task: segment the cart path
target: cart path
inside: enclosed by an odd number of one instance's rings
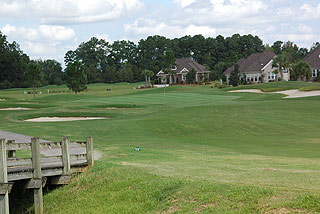
[[[30,136],[19,134],[11,132],[4,131],[0,130],[0,139],[3,138],[7,140],[14,140],[17,142],[30,142],[30,141],[32,137]],[[50,156],[54,156],[61,155],[61,149],[57,149],[41,149],[41,154],[42,154],[47,157]],[[71,146],[73,147],[69,147],[69,150],[70,154],[83,153],[85,153],[87,148],[78,146],[79,147]],[[97,160],[101,158],[102,157],[102,153],[98,151],[94,150],[94,159]],[[49,141],[42,139],[40,139],[40,142],[49,142]]]

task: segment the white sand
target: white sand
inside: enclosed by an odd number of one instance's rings
[[[33,108],[25,108],[21,107],[17,107],[15,108],[1,108],[0,111],[4,111],[17,110],[30,110]]]
[[[242,90],[238,90],[228,91],[232,93],[237,92],[242,92],[257,93],[265,93],[258,89],[244,89]]]
[[[320,96],[320,90],[310,91],[304,92],[306,91],[300,91],[296,89],[292,90],[288,90],[284,91],[274,92],[272,93],[279,93],[287,95],[287,96],[283,98],[296,98],[307,97],[316,96]]]
[[[105,119],[109,119],[106,117],[41,117],[39,118],[34,118],[25,120],[25,121],[30,122],[57,122],[72,121],[89,120]]]
[[[238,90],[228,91],[231,92],[242,92],[259,93],[270,93],[281,94],[288,95],[283,98],[296,98],[307,97],[316,96],[320,96],[320,90],[310,91],[306,92],[304,91],[300,91],[296,89],[290,90],[281,91],[273,92],[264,92],[258,89],[245,89],[243,90]]]

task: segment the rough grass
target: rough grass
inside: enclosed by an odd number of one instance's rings
[[[260,89],[261,91],[268,92],[282,91],[285,90],[298,89],[304,91],[306,91],[319,90],[320,86],[319,87],[320,83],[306,82],[288,81],[290,82],[276,82],[257,84],[249,85],[245,85],[232,88],[224,89],[225,90],[232,90],[251,89]]]
[[[46,213],[295,213],[320,213],[320,206],[317,201],[320,196],[320,161],[318,151],[320,147],[320,122],[318,118],[320,114],[320,97],[284,99],[279,94],[231,94],[224,90],[213,89],[208,86],[176,86],[167,88],[164,97],[164,89],[132,90],[133,85],[123,84],[97,84],[89,86],[89,90],[78,95],[71,94],[52,94],[39,96],[34,101],[31,95],[24,95],[21,89],[0,91],[0,96],[8,99],[3,104],[9,103],[30,102],[36,106],[48,106],[30,111],[19,111],[0,112],[0,118],[6,122],[0,124],[0,129],[39,137],[50,140],[58,140],[63,136],[70,136],[72,140],[82,140],[87,136],[93,136],[95,145],[104,155],[102,160],[98,161],[95,167],[75,178],[70,185],[58,189],[45,196]],[[24,119],[41,115],[50,116],[111,116],[110,120],[37,123],[26,123]],[[301,88],[311,83],[291,82],[286,83],[281,82],[256,86],[264,88]],[[137,146],[143,149],[139,152],[132,151]],[[105,89],[113,87],[110,93]]]
[[[320,85],[318,82],[318,85],[308,86],[310,87],[305,87],[298,89],[301,91],[309,91],[320,90]]]

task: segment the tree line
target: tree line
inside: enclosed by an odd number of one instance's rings
[[[82,71],[86,83],[96,83],[136,82],[145,80],[150,85],[150,77],[155,79],[155,75],[160,69],[165,69],[173,59],[183,57],[192,58],[207,67],[211,72],[210,79],[212,80],[224,78],[223,71],[234,63],[239,59],[248,57],[250,54],[262,52],[266,50],[273,50],[277,55],[287,51],[293,60],[301,59],[309,53],[308,49],[304,48],[300,48],[295,44],[291,42],[284,43],[280,41],[276,41],[272,46],[264,45],[262,40],[258,36],[234,34],[232,37],[224,37],[220,35],[214,38],[210,37],[206,38],[201,35],[187,36],[171,39],[158,35],[150,36],[135,43],[131,41],[115,41],[111,43],[104,40],[94,37],[87,41],[80,44],[76,50],[70,50],[65,54],[64,61],[67,68],[63,69],[61,64],[54,59],[48,60],[30,60],[29,56],[22,51],[16,42],[9,43],[5,35],[0,32],[0,88],[32,87],[35,84],[28,74],[28,63],[38,64],[39,70],[39,77],[36,85],[62,84],[66,83],[69,64],[73,69],[78,68]],[[148,69],[148,76],[145,74]],[[75,72],[71,72],[69,67],[70,74]]]

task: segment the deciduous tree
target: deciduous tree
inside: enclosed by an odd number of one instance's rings
[[[87,78],[82,65],[79,61],[74,61],[76,62],[72,62],[68,63],[67,67],[66,67],[65,71],[67,86],[68,86],[70,90],[74,91],[76,94],[87,89],[87,85],[86,87],[87,82]]]
[[[42,78],[40,65],[34,62],[30,62],[27,67],[27,71],[26,75],[28,79],[28,80],[32,86],[33,90],[33,96],[35,100],[36,88],[41,86],[41,84]]]

